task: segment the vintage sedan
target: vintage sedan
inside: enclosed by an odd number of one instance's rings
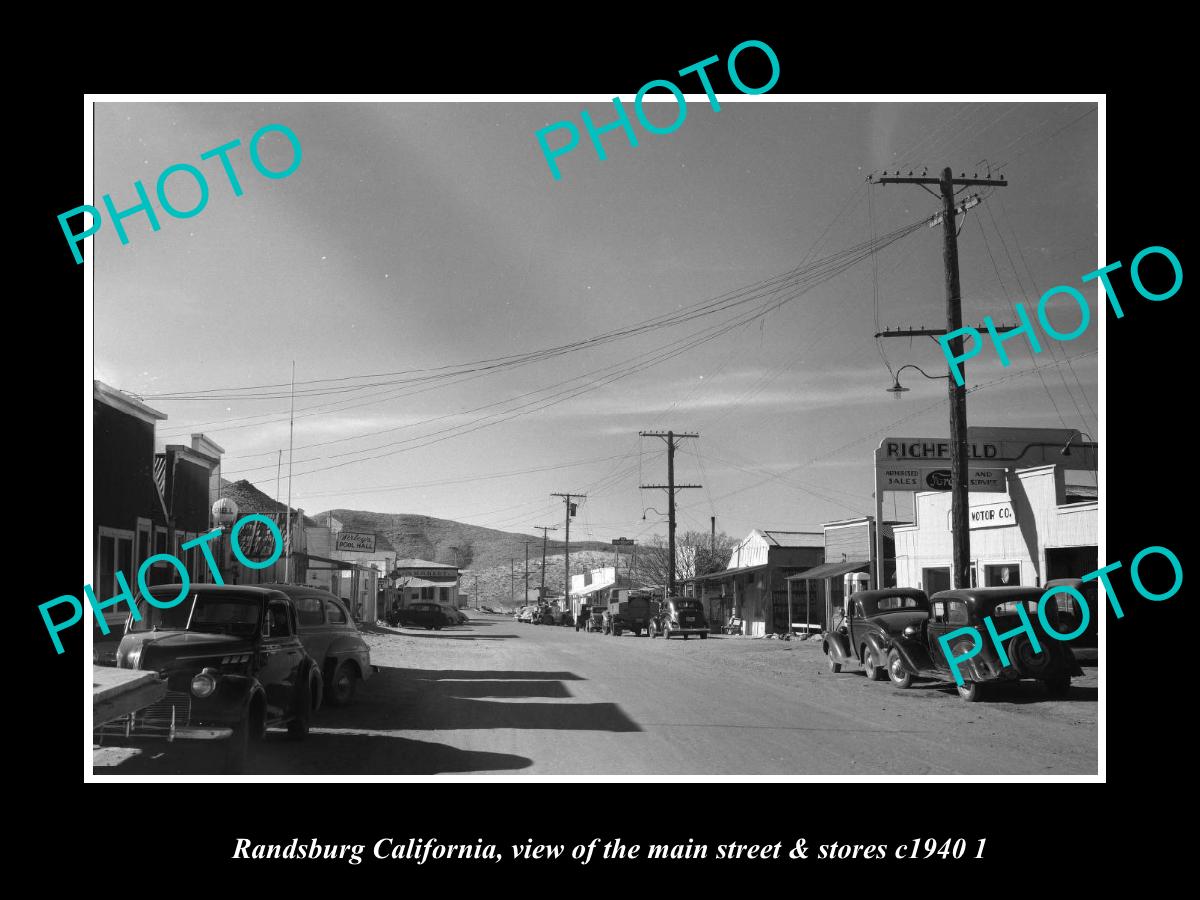
[[[700,600],[680,597],[670,597],[659,605],[658,616],[650,618],[648,630],[650,638],[654,638],[660,635],[669,640],[672,636],[682,635],[686,641],[690,635],[698,635],[702,640],[708,637],[710,629]]]
[[[182,601],[165,609],[148,603],[140,594],[136,601],[140,619],[129,618],[117,652],[117,667],[159,672],[169,686],[163,700],[102,726],[95,734],[97,741],[150,739],[224,741],[226,773],[239,774],[268,726],[286,726],[292,740],[306,738],[311,718],[322,702],[323,684],[320,669],[302,644],[293,600],[283,591],[258,586],[155,585],[153,595],[160,603],[183,594]]]
[[[958,664],[963,683],[956,686],[960,697],[969,702],[978,700],[985,684],[1031,679],[1041,680],[1050,696],[1064,696],[1069,690],[1071,677],[1083,674],[1069,647],[1043,633],[1038,638],[1041,652],[1035,652],[1028,634],[1019,633],[1003,642],[1008,663],[1001,660],[983,620],[990,616],[997,633],[1003,634],[1022,625],[1016,607],[1023,605],[1033,628],[1038,629],[1037,607],[1044,590],[1034,587],[985,587],[938,592],[932,597],[930,617],[920,628],[906,629],[904,634],[894,640],[888,656],[887,671],[895,686],[907,689],[916,677],[943,680],[955,680],[939,638],[965,627],[972,627],[978,631],[979,653]],[[1062,619],[1057,604],[1050,602],[1045,610],[1048,621],[1059,633],[1070,633],[1069,623]],[[963,634],[951,639],[950,653],[958,658],[965,655],[975,643],[971,634]]]
[[[835,629],[824,634],[823,645],[828,667],[834,673],[841,672],[844,665],[861,665],[869,680],[878,681],[886,677],[886,666],[892,641],[905,633],[906,629],[919,627],[929,616],[930,604],[926,594],[919,589],[891,588],[854,592],[846,605],[847,615]]]
[[[447,619],[445,608],[434,602],[412,602],[396,611],[393,624],[415,628],[424,628],[428,630],[441,630],[445,625],[453,624]]]
[[[297,611],[300,638],[309,654],[317,663],[324,677],[325,699],[333,706],[347,706],[353,698],[359,682],[368,680],[377,669],[370,663],[370,650],[358,630],[345,602],[340,598],[323,589],[301,585],[270,584],[262,585],[290,596]]]

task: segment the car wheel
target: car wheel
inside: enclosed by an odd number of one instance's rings
[[[827,650],[826,655],[827,666],[832,673],[840,673],[842,670],[842,664],[836,660],[832,653]]]
[[[967,702],[975,702],[980,699],[981,687],[978,682],[966,681],[956,687],[960,698]]]
[[[330,681],[330,694],[329,698],[331,706],[343,707],[349,704],[355,695],[358,678],[357,673],[352,664],[343,661],[337,667]]]
[[[647,632],[648,636],[652,639],[657,638],[657,626],[652,622],[648,625]]]
[[[243,773],[255,747],[262,736],[262,727],[261,714],[255,706],[234,728],[225,748],[224,773],[238,775]]]
[[[295,715],[288,724],[288,736],[290,740],[300,741],[306,738],[309,730],[313,705],[311,673],[306,673],[303,683],[297,687],[295,694]]]
[[[904,689],[909,688],[912,683],[912,675],[906,668],[898,651],[894,648],[889,652],[887,670],[888,675],[893,684],[898,687]]]
[[[663,626],[663,636],[664,640],[669,640],[671,636],[671,629],[668,623]]]
[[[866,677],[870,681],[880,681],[884,676],[883,668],[876,665],[871,648],[863,646],[863,659]]]
[[[1046,690],[1049,695],[1055,697],[1064,697],[1070,692],[1071,675],[1064,673],[1060,673],[1053,676],[1047,677],[1043,682]]]
[[[707,632],[702,632],[700,635],[700,639],[705,639],[709,636]]]

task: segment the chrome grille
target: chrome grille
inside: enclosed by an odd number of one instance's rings
[[[169,739],[173,738],[173,729],[189,724],[191,711],[191,694],[183,691],[168,691],[163,698],[150,705],[131,714],[104,724],[95,730],[95,736],[165,736]]]

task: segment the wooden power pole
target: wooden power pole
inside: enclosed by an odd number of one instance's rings
[[[540,599],[545,596],[545,580],[546,566],[547,544],[547,533],[551,530],[557,530],[556,526],[534,526],[535,530],[543,530],[543,540],[542,561],[540,585]]]
[[[957,244],[955,186],[1008,186],[1004,178],[953,177],[951,168],[946,167],[939,177],[884,174],[873,182],[883,184],[895,183],[900,184],[939,185],[942,203],[941,222],[943,229],[943,255],[946,299],[947,333],[954,335],[949,342],[950,352],[957,357],[962,357],[963,338],[957,333],[962,327],[960,280]],[[947,378],[950,405],[951,471],[951,521],[953,556],[951,571],[951,588],[970,588],[970,546],[967,468],[966,384],[957,384],[955,378]],[[884,570],[884,559],[878,560],[879,582]],[[882,531],[882,522],[875,525]],[[965,376],[965,367],[959,370]]]
[[[565,562],[564,600],[566,607],[570,609],[570,579],[569,560],[570,556],[569,549],[570,521],[575,512],[576,504],[572,502],[572,498],[585,499],[587,494],[565,493],[554,493],[550,495],[564,498],[566,508],[565,527],[565,542],[564,546]]]
[[[639,432],[640,437],[662,437],[667,444],[668,468],[668,484],[639,485],[643,489],[665,489],[668,493],[669,510],[668,515],[668,552],[669,558],[667,595],[672,597],[675,593],[676,567],[675,532],[676,526],[675,514],[677,490],[699,488],[703,485],[694,484],[676,485],[674,479],[674,456],[680,440],[691,438],[699,438],[699,433],[677,433],[669,431],[666,432]]]

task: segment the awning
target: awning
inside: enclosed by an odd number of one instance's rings
[[[696,583],[704,581],[717,581],[741,575],[759,572],[771,567],[768,563],[756,566],[746,567],[738,569],[728,569],[702,576],[684,579],[684,583]]]
[[[397,589],[433,587],[452,587],[457,584],[457,580],[448,580],[436,581],[413,577],[403,579],[403,584],[399,585]]]
[[[813,580],[820,580],[835,577],[853,572],[870,570],[870,561],[863,561],[852,561],[822,564],[799,574],[787,577],[786,581]]]
[[[331,564],[327,567],[309,567],[316,569],[326,568],[344,570],[377,571],[374,567],[362,565],[347,561],[327,558],[312,554],[297,552],[292,556],[304,558],[311,561],[316,561]]]

